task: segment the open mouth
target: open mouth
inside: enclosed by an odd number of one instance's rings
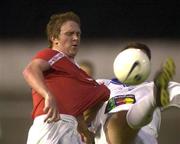
[[[79,45],[75,44],[73,45],[71,46],[73,47],[77,47]]]

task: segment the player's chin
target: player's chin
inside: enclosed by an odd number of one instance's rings
[[[76,48],[74,45],[71,50],[72,53],[76,55],[77,54],[79,49],[78,49],[77,45]]]
[[[77,47],[76,49],[72,49],[70,53],[71,57],[75,57],[77,55],[78,51]]]

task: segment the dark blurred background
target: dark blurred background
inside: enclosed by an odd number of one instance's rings
[[[80,1],[58,0],[46,0],[32,1],[16,0],[8,1],[9,0],[1,2],[0,8],[0,16],[1,20],[0,25],[0,37],[4,39],[5,38],[45,38],[44,32],[46,24],[49,18],[52,13],[69,11],[70,10],[75,12],[81,17],[82,23],[83,38],[98,38],[137,37],[152,37],[175,38],[180,37],[180,31],[179,27],[180,23],[180,18],[179,1],[172,0],[170,1],[156,0],[158,1],[152,0],[108,0],[100,1],[102,0]]]
[[[46,36],[45,31],[46,25],[51,15],[58,12],[73,11],[77,13],[80,16],[82,25],[82,46],[81,44],[77,60],[91,60],[95,67],[95,78],[112,78],[113,76],[112,66],[114,58],[123,47],[130,41],[138,41],[146,44],[152,49],[152,73],[148,80],[153,80],[153,74],[157,71],[164,60],[169,56],[173,57],[176,63],[177,69],[176,75],[174,80],[180,83],[180,56],[180,2],[177,0],[166,1],[162,0],[92,0],[88,1],[82,0],[39,0],[35,1],[25,0],[8,0],[4,1],[1,1],[0,8],[0,144],[25,144],[29,127],[32,123],[31,114],[32,103],[30,89],[23,79],[22,74],[23,69],[31,59],[34,54],[39,50],[47,46]],[[170,108],[162,113],[162,124],[159,139],[159,144],[180,144],[180,110],[177,108]]]

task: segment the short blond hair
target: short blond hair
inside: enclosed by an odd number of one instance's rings
[[[47,37],[49,43],[49,47],[52,47],[52,43],[51,39],[52,37],[57,38],[58,38],[58,37],[60,33],[60,29],[63,23],[67,22],[65,21],[70,21],[70,20],[75,22],[79,24],[80,27],[80,19],[78,15],[71,11],[69,12],[54,14],[51,16],[49,21],[46,27],[46,31]]]

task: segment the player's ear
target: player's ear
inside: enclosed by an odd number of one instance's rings
[[[60,44],[59,43],[59,42],[58,38],[56,38],[52,36],[51,39],[52,43],[56,45]]]

